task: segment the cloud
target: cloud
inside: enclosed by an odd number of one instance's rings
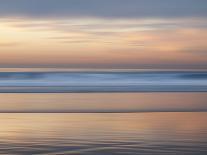
[[[12,18],[1,18],[0,23],[5,23],[9,26],[25,29],[35,29],[39,31],[42,30],[44,31],[48,29],[53,30],[65,32],[70,31],[81,30],[82,32],[98,34],[98,35],[107,34],[111,34],[111,33],[115,34],[121,32],[138,31],[159,30],[170,29],[189,28],[193,28],[206,29],[207,27],[207,19],[203,18],[181,18],[165,19],[161,18],[141,19],[129,19],[125,18],[121,19],[113,19],[91,18],[81,18],[75,19],[77,18],[55,19],[46,19],[42,20],[38,19],[16,18],[18,19]]]
[[[0,43],[0,47],[11,47],[16,46],[20,43],[14,42],[3,42],[5,43],[1,42]]]
[[[185,68],[189,67],[206,68],[207,59],[205,52],[207,48],[206,44],[207,32],[207,20],[204,9],[207,1],[195,0],[187,0],[174,1],[148,0],[144,1],[140,0],[118,0],[95,1],[91,0],[84,1],[76,0],[49,0],[42,1],[38,0],[17,0],[13,1],[9,0],[0,0],[0,24],[1,40],[5,42],[0,43],[1,49],[1,66],[6,65],[18,64],[38,66],[69,66],[92,67],[96,66],[103,67],[111,66],[125,68],[160,67]],[[24,43],[24,46],[9,48],[3,48],[18,45],[14,42]],[[141,14],[137,13],[135,8],[140,8],[141,11],[143,6],[145,8]],[[165,9],[168,8],[173,12],[178,11],[177,15],[171,14]],[[154,14],[150,14],[149,8],[154,9]],[[184,13],[179,12],[179,8],[183,9]],[[100,8],[101,5],[109,10]],[[200,9],[195,12],[191,10]],[[83,10],[78,9],[82,6]],[[115,2],[120,3],[115,5]]]
[[[205,48],[198,48],[197,46],[197,48],[184,49],[184,50],[180,52],[183,52],[190,53],[195,55],[198,56],[196,55],[205,56],[206,58],[207,54],[207,49]]]
[[[207,0],[14,0],[0,0],[0,16],[12,16],[35,17],[39,18],[44,17],[55,17],[59,18],[66,17],[92,17],[115,18],[147,18],[156,17],[160,18],[171,17],[207,17]]]

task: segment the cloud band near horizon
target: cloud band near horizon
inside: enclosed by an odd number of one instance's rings
[[[118,68],[207,68],[207,47],[206,43],[207,37],[207,1],[203,0],[126,0],[106,0],[104,1],[98,0],[17,0],[0,0],[0,67],[63,67]]]

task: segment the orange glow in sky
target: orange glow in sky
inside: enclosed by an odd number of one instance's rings
[[[147,16],[148,12],[139,8],[135,8],[129,3],[130,8],[127,8],[122,1],[121,4],[131,14],[127,16],[117,8],[112,9],[108,8],[108,11],[117,13],[118,17],[98,12],[99,4],[87,5],[85,9],[87,14],[75,15],[80,5],[74,6],[75,12],[68,12],[61,3],[45,5],[40,16],[37,8],[34,13],[28,9],[22,8],[18,5],[14,8],[10,5],[11,8],[6,9],[6,5],[0,7],[0,35],[0,67],[44,67],[99,68],[165,68],[169,68],[174,69],[178,68],[189,69],[194,68],[207,69],[207,46],[206,42],[207,38],[207,21],[202,12],[196,11],[201,14],[195,14],[192,9],[198,9],[203,6],[198,3],[196,5],[192,4],[192,8],[188,7],[183,11],[186,15],[180,14],[173,17],[165,10],[170,6],[161,7],[160,10],[166,13],[166,17],[160,13]],[[133,14],[133,9],[141,11],[142,15]],[[150,7],[143,1],[138,1],[147,8]],[[72,7],[65,0],[65,6]],[[94,5],[98,7],[93,9],[89,8]],[[57,8],[57,15],[52,14]],[[156,7],[150,10],[157,12]],[[22,0],[23,5],[28,3]],[[90,11],[94,11],[94,14],[90,14]],[[10,13],[17,10],[15,14]],[[28,4],[28,8],[33,7]],[[183,9],[178,7],[177,9]]]

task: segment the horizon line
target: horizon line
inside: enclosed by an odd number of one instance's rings
[[[0,111],[0,114],[9,113],[38,113],[36,114],[41,113],[58,113],[62,114],[60,113],[76,114],[76,113],[78,114],[83,113],[88,114],[92,113],[90,114],[97,113],[124,113],[128,114],[126,113],[172,113],[177,112],[175,113],[179,112],[183,113],[184,112],[207,112],[207,109],[199,109],[195,110],[139,110],[141,111],[137,110],[132,110],[126,111],[128,110],[120,111],[83,111],[85,110],[81,111],[82,110],[78,111],[60,111],[62,110],[58,111],[46,111],[48,110],[44,111],[34,110],[35,111],[29,110],[22,111],[20,110],[21,111],[10,110]]]

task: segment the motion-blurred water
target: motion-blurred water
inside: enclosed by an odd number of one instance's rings
[[[207,113],[195,112],[190,113],[136,113],[131,114],[127,113],[105,114],[101,113],[91,114],[33,114],[29,113],[25,114],[0,114],[0,154],[73,154],[86,154],[91,155],[95,154],[102,155],[126,154],[133,155],[137,154],[178,155],[207,155]]]
[[[72,71],[70,72],[0,72],[0,92],[124,92],[155,91],[192,91],[207,91],[207,72],[195,72],[191,71],[185,72],[168,71],[163,72],[153,71],[142,71],[138,72],[132,71],[121,71],[117,72],[109,71],[99,71],[101,72],[93,71],[88,72],[80,71]]]
[[[0,93],[0,116],[0,154],[56,154],[113,155],[124,154],[134,155],[138,154],[188,155],[207,155],[207,112],[200,112],[207,110],[206,100],[207,96],[207,72],[194,72],[190,71],[180,72],[175,71],[171,72],[145,71],[120,71],[116,72],[112,71],[92,71],[88,72],[78,71],[69,71],[59,72],[55,71],[13,72],[4,72],[0,71]],[[88,92],[86,93],[74,93],[76,92]],[[90,92],[100,92],[98,93],[88,93]],[[195,111],[193,112],[183,112],[185,111]],[[139,113],[129,113],[131,112],[141,112]]]

